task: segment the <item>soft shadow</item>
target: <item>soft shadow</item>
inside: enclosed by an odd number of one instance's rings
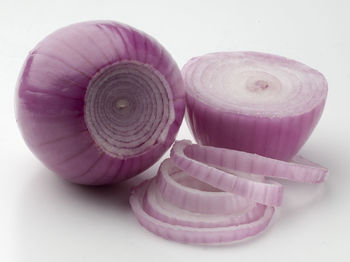
[[[100,249],[104,248],[113,254],[113,249],[109,246],[122,231],[136,221],[132,221],[133,215],[128,201],[130,189],[144,179],[155,173],[153,169],[134,178],[115,185],[94,187],[90,186],[75,185],[62,179],[43,167],[41,169],[28,174],[30,178],[24,187],[17,203],[16,222],[16,230],[15,235],[17,261],[51,261],[70,261],[90,252],[93,254],[94,246],[99,244],[104,245]],[[86,245],[92,250],[78,252],[80,248],[84,249]]]
[[[303,216],[303,213],[307,211],[308,212],[317,209],[323,202],[329,194],[329,189],[326,183],[314,184],[301,184],[290,182],[284,181],[280,183],[282,183],[284,187],[284,193],[283,202],[277,213],[279,223],[290,223],[290,220],[299,216]]]
[[[284,185],[284,196],[282,205],[276,209],[274,216],[266,229],[262,232],[254,237],[242,240],[231,244],[216,246],[204,246],[199,248],[206,249],[212,248],[217,249],[253,248],[254,245],[259,245],[267,241],[267,242],[273,240],[274,232],[278,231],[280,227],[287,227],[295,219],[301,218],[305,212],[315,209],[322,204],[322,201],[326,196],[328,192],[325,184],[309,185],[311,184],[300,184],[284,181],[278,181]]]

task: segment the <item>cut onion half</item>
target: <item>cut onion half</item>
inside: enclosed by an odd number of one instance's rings
[[[254,52],[226,52],[209,54],[191,59],[182,69],[185,84],[187,109],[186,114],[186,120],[196,141],[200,144],[243,151],[281,160],[291,160],[296,154],[312,132],[320,117],[325,104],[327,93],[327,81],[321,73],[301,63],[279,56]]]

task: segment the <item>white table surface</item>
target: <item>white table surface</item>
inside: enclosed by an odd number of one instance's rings
[[[350,85],[350,1],[298,1],[189,1],[160,1],[108,0],[12,1],[0,0],[0,77],[1,81],[0,114],[1,125],[0,150],[2,186],[0,192],[0,260],[28,262],[99,261],[103,262],[114,261],[221,261],[350,261],[349,243],[350,239],[350,119],[349,115]],[[220,247],[206,247],[186,245],[164,240],[146,231],[137,223],[128,204],[128,191],[131,185],[156,172],[159,162],[137,178],[115,186],[93,188],[73,185],[60,179],[42,165],[25,146],[15,122],[13,106],[14,90],[18,73],[26,55],[35,44],[52,31],[71,23],[93,19],[110,19],[127,23],[152,35],[166,47],[181,67],[191,57],[215,51],[253,50],[277,54],[298,60],[323,72],[329,83],[329,96],[323,116],[311,137],[301,150],[302,155],[329,168],[330,174],[326,183],[319,185],[303,185],[286,182],[284,202],[270,228],[257,238],[239,244]],[[190,134],[184,122],[177,138],[190,138]]]

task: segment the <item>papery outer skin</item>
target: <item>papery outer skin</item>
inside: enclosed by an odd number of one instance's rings
[[[250,223],[234,226],[211,228],[199,228],[186,226],[174,225],[163,222],[147,214],[143,207],[143,201],[144,195],[151,181],[149,180],[142,183],[134,189],[130,197],[130,204],[137,219],[141,225],[151,232],[166,239],[183,243],[187,243],[205,245],[213,245],[233,243],[240,240],[255,236],[260,233],[269,225],[274,213],[274,207],[267,207],[263,216],[259,219]]]
[[[197,143],[205,145],[238,150],[253,153],[272,158],[287,161],[293,158],[306,141],[314,129],[320,118],[325,105],[326,97],[316,106],[310,110],[297,115],[279,117],[271,116],[262,116],[251,114],[246,114],[230,110],[224,111],[216,107],[210,105],[201,99],[197,98],[191,88],[189,83],[190,73],[187,74],[191,67],[195,67],[197,62],[197,58],[193,58],[183,67],[182,71],[184,78],[186,94],[186,111],[185,115],[186,121]],[[242,54],[264,55],[268,59],[287,59],[277,56],[252,52],[242,52]],[[324,81],[324,84],[327,88],[327,83],[322,74],[310,68],[316,74]],[[294,63],[298,66],[301,63],[291,60],[286,63]]]
[[[133,176],[148,168],[160,158],[173,142],[183,118],[185,100],[181,74],[175,62],[168,53],[156,40],[142,32],[123,24],[111,21],[92,21],[71,25],[58,30],[47,37],[36,46],[27,57],[18,80],[16,95],[16,119],[25,141],[30,149],[46,166],[57,174],[72,182],[91,185],[115,183]],[[87,128],[84,118],[84,98],[89,81],[98,71],[107,66],[122,60],[132,60],[151,65],[165,77],[171,89],[175,112],[175,119],[170,126],[166,139],[162,141],[158,141],[145,151],[137,155],[125,158],[112,157],[108,155],[96,145]]]

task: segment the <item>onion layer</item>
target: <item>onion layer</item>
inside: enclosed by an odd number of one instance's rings
[[[176,141],[171,151],[171,158],[164,160],[159,169],[157,176],[135,187],[130,197],[130,204],[140,224],[155,234],[168,239],[186,243],[205,244],[219,244],[232,242],[254,236],[264,230],[271,220],[276,206],[280,205],[282,201],[282,185],[264,180],[266,175],[272,178],[281,178],[299,182],[314,183],[322,182],[327,172],[325,168],[299,157],[292,162],[285,162],[249,153],[232,150],[192,144],[189,140]]]
[[[186,113],[186,119],[195,139],[199,144],[239,150],[281,160],[291,160],[307,139],[316,125],[324,108],[327,92],[327,82],[321,73],[303,64],[283,57],[253,52],[233,52],[231,53],[214,53],[191,59],[184,67],[182,71],[185,83],[187,108]]]
[[[166,201],[182,209],[197,213],[208,214],[220,214],[239,213],[249,208],[252,202],[243,197],[226,192],[224,192],[208,184],[197,179],[175,166],[173,162],[169,159],[167,159],[160,165],[157,177],[156,176],[157,185],[157,189]],[[265,177],[259,177],[263,180]]]
[[[328,173],[327,169],[300,157],[296,157],[294,162],[286,162],[257,155],[239,151],[192,144],[189,140],[176,141],[171,151],[171,158],[177,166],[199,180],[209,184],[224,191],[231,192],[263,204],[275,206],[281,204],[283,191],[281,185],[277,183],[267,183],[263,181],[255,181],[245,175],[242,176],[242,172],[249,174],[260,175],[269,177],[280,178],[303,183],[318,183],[323,182]],[[227,170],[231,170],[230,174]]]
[[[226,154],[215,154],[209,155],[210,150],[215,150],[215,148],[210,148],[202,146],[198,147],[201,149],[191,155],[191,143],[187,140],[182,140],[184,141],[176,142],[171,151],[171,158],[177,166],[187,172],[192,176],[199,180],[209,184],[224,191],[230,192],[266,205],[275,206],[281,205],[283,192],[283,186],[277,183],[270,183],[263,181],[255,181],[241,175],[241,173],[235,172],[230,173],[214,167],[200,161],[204,159],[208,159],[214,156],[220,161],[230,162],[231,164],[235,163],[242,164],[234,158],[230,158],[230,155]],[[219,165],[219,167],[228,167],[224,165]],[[223,151],[220,153],[226,153],[230,151],[228,149],[227,152]],[[243,170],[249,174],[251,172]],[[210,163],[212,159],[207,161]]]
[[[185,103],[182,76],[175,62],[164,48],[155,40],[146,34],[128,26],[110,21],[95,21],[76,24],[61,29],[48,36],[31,51],[26,60],[19,78],[16,99],[16,117],[23,136],[28,146],[43,163],[56,173],[73,182],[83,184],[109,184],[128,178],[141,172],[157,161],[173,142],[183,117]]]
[[[246,210],[238,213],[210,215],[209,214],[193,213],[179,208],[171,204],[162,198],[156,181],[153,179],[142,182],[139,186],[134,188],[130,197],[130,204],[135,215],[140,224],[148,230],[161,237],[183,243],[202,244],[220,244],[233,242],[254,236],[263,231],[268,225],[274,213],[274,207],[269,207],[255,203],[251,203]],[[169,160],[165,160],[169,163],[165,167],[170,176],[178,175]],[[214,199],[217,194],[224,193],[222,192],[211,192]],[[188,190],[198,191],[201,186],[196,189],[189,187]],[[198,196],[206,198],[207,190],[204,195],[198,194]],[[207,189],[206,185],[203,190]]]
[[[262,217],[267,207],[263,205],[251,202],[246,208],[238,211],[224,214],[216,213],[218,214],[208,214],[197,212],[189,212],[171,204],[162,198],[155,182],[153,181],[150,185],[145,195],[143,204],[145,212],[153,217],[163,222],[175,225],[203,228],[212,228],[238,225],[255,221]]]

